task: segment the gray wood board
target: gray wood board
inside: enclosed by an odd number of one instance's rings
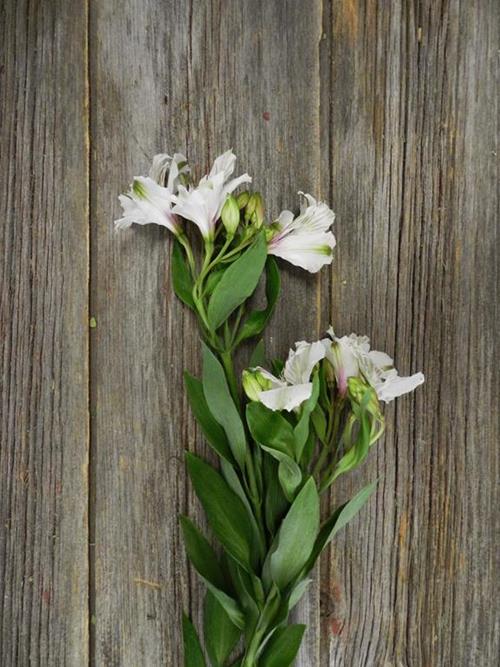
[[[498,156],[498,103],[495,82],[500,7],[495,2],[451,2],[395,3],[332,2],[323,15],[325,39],[322,48],[322,137],[329,148],[322,164],[325,187],[338,215],[338,254],[331,282],[331,308],[338,333],[369,333],[375,348],[389,351],[403,374],[423,370],[427,382],[411,397],[403,398],[386,408],[387,434],[360,472],[337,486],[334,495],[339,501],[369,480],[380,478],[377,497],[337,541],[322,580],[323,607],[322,656],[323,665],[476,665],[484,667],[497,663],[499,655],[498,631],[495,627],[495,528],[498,524],[498,378],[495,374],[494,330],[498,320]]]
[[[88,663],[88,502],[87,479],[88,445],[88,140],[86,26],[85,6],[70,7],[66,2],[38,3],[21,1],[3,3],[0,10],[1,58],[0,205],[1,209],[0,242],[2,280],[0,290],[0,409],[1,431],[0,464],[0,664],[6,667],[30,665],[79,665]]]

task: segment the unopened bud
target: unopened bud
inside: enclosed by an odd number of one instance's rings
[[[245,209],[245,221],[247,222],[251,221],[252,225],[253,225],[258,229],[262,226],[264,219],[264,202],[261,194],[257,192],[251,195]]]
[[[222,222],[229,236],[233,236],[240,222],[240,210],[236,199],[230,194],[226,199],[226,200],[222,209],[221,214]]]
[[[265,391],[271,388],[271,382],[257,369],[248,369],[243,371],[242,376],[242,380],[243,388],[250,401],[259,401],[259,396],[262,391]]]
[[[349,395],[350,399],[359,405],[364,404],[367,410],[375,417],[381,417],[380,405],[375,391],[371,386],[367,384],[359,377],[350,377],[347,381]]]
[[[250,198],[250,192],[248,191],[243,191],[237,196],[237,200],[238,206],[240,210],[246,207]]]

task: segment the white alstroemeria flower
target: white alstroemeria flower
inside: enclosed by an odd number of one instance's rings
[[[301,205],[301,210],[299,216],[295,218],[292,212],[287,210],[283,211],[275,223],[269,227],[269,231],[274,231],[268,242],[268,252],[281,258],[312,273],[319,271],[321,267],[332,262],[332,251],[336,244],[336,240],[330,228],[336,218],[334,213],[325,203],[317,202],[311,195],[298,192],[306,199]]]
[[[315,366],[325,355],[325,348],[319,340],[318,342],[312,343],[300,342],[296,343],[296,350],[290,350],[288,358],[281,378],[277,378],[263,369],[258,369],[268,383],[268,389],[259,393],[258,398],[265,406],[274,411],[286,410],[291,411],[297,408],[311,396],[313,387],[311,375]]]
[[[331,339],[324,339],[322,342],[325,347],[326,357],[332,363],[340,394],[345,395],[347,388],[347,378],[360,375],[374,388],[379,399],[387,403],[396,398],[411,391],[424,382],[424,375],[420,372],[408,377],[400,377],[394,366],[393,359],[385,353],[377,350],[370,350],[369,337],[353,334],[340,338],[336,337],[332,328],[327,331]]]
[[[136,177],[129,191],[124,195],[120,195],[119,199],[123,210],[123,217],[115,221],[115,229],[125,229],[134,223],[142,225],[147,224],[156,224],[166,227],[176,235],[181,231],[180,222],[172,210],[172,196],[168,188],[163,187],[150,177]]]
[[[115,222],[116,229],[126,228],[133,224],[158,224],[166,227],[176,235],[180,230],[180,223],[177,217],[172,211],[172,197],[177,191],[180,183],[190,171],[185,156],[176,152],[173,157],[166,154],[154,155],[149,177],[136,177],[128,193],[118,196],[125,216]],[[165,179],[168,171],[168,179],[165,187]]]
[[[216,222],[219,217],[227,196],[233,192],[241,184],[251,182],[251,178],[248,174],[229,180],[235,168],[236,157],[230,149],[216,159],[209,174],[201,179],[197,187],[189,189],[179,184],[179,193],[172,198],[175,204],[173,212],[195,223],[205,239],[212,239]]]

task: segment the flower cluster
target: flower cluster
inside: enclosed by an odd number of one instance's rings
[[[260,337],[272,315],[280,293],[280,271],[275,256],[313,273],[331,262],[336,240],[331,230],[335,215],[328,206],[303,193],[299,215],[284,210],[276,219],[267,218],[262,194],[245,188],[236,195],[236,188],[252,183],[248,173],[233,179],[236,158],[230,150],[216,159],[209,173],[196,183],[184,154],[155,155],[149,176],[135,178],[127,194],[120,196],[124,216],[115,222],[117,229],[153,223],[167,227],[174,235],[170,267],[174,293],[197,317],[203,342],[203,371],[200,379],[185,373],[186,388],[192,411],[220,464],[217,468],[188,451],[187,468],[193,487],[206,513],[211,532],[221,547],[218,553],[199,528],[185,516],[180,518],[187,554],[207,587],[204,611],[204,648],[189,617],[183,617],[185,665],[205,667],[207,656],[212,667],[253,667],[271,665],[292,666],[305,626],[289,623],[290,612],[307,589],[315,562],[339,530],[356,515],[377,485],[370,483],[332,512],[319,499],[337,479],[361,465],[386,428],[381,404],[416,389],[425,379],[421,373],[401,378],[390,355],[370,348],[370,339],[354,334],[338,337],[330,327],[325,337],[313,342],[298,341],[285,360],[267,360],[263,340],[258,341],[242,375],[235,371],[234,356],[242,342]],[[266,307],[255,308],[252,298],[265,276]],[[198,231],[201,235],[203,253],[196,252]],[[326,510],[321,522],[320,507]]]
[[[297,342],[295,351],[291,349],[283,371],[279,379],[268,371],[260,367],[243,371],[243,386],[247,395],[250,400],[258,400],[272,410],[294,410],[311,397],[312,391],[311,376],[316,365],[323,360],[327,366],[326,373],[333,373],[339,395],[344,398],[348,389],[348,378],[357,378],[373,388],[379,400],[387,403],[395,398],[412,391],[424,382],[424,376],[420,372],[408,377],[401,377],[394,367],[392,358],[386,353],[370,349],[369,337],[353,334],[337,338],[331,326],[328,331],[328,337],[314,343]]]
[[[331,262],[336,239],[330,229],[336,217],[326,204],[316,201],[310,194],[298,193],[305,198],[298,216],[287,210],[283,211],[276,220],[265,221],[262,198],[258,193],[244,192],[236,199],[230,195],[241,185],[251,183],[251,177],[246,173],[236,178],[231,178],[235,169],[236,157],[230,149],[216,159],[209,173],[201,178],[197,185],[191,181],[191,170],[184,155],[177,153],[171,157],[165,154],[155,155],[149,177],[136,177],[127,193],[119,197],[124,216],[115,222],[116,229],[123,229],[134,223],[143,225],[153,223],[166,227],[178,237],[184,233],[183,220],[196,225],[206,243],[212,244],[221,222],[230,236],[235,234],[240,223],[240,215],[235,222],[227,220],[234,210],[244,209],[241,219],[256,230],[264,224],[268,253],[286,260],[311,272],[317,272],[322,266]],[[226,216],[222,212],[227,203]]]

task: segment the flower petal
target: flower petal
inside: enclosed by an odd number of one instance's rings
[[[289,355],[284,370],[284,378],[289,384],[298,385],[309,382],[314,367],[325,355],[325,348],[320,341],[309,343],[302,341],[296,343],[296,350],[290,350]]]
[[[424,375],[420,372],[407,377],[401,377],[396,374],[395,376],[385,380],[376,388],[377,394],[379,399],[387,403],[402,395],[412,391],[422,384],[425,380]]]
[[[259,395],[259,399],[265,406],[274,411],[279,411],[284,410],[291,411],[299,406],[311,396],[313,384],[309,382],[304,384],[287,386],[262,392]]]

